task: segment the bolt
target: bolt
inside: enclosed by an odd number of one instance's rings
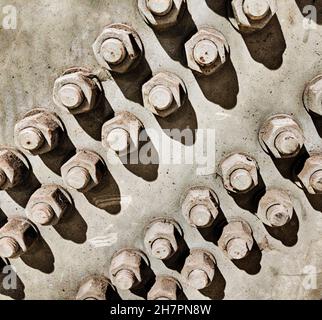
[[[277,150],[283,155],[291,155],[297,153],[301,146],[297,138],[293,133],[288,131],[284,131],[277,135],[277,136],[274,143]]]
[[[31,127],[27,127],[19,132],[18,135],[17,140],[20,145],[22,148],[30,151],[34,151],[38,149],[43,145],[45,140],[43,135],[41,131],[36,128]]]
[[[266,216],[271,225],[275,227],[279,227],[285,225],[289,220],[289,215],[285,207],[279,204],[276,204],[267,209]]]
[[[19,252],[20,248],[19,244],[18,243],[14,238],[8,237],[4,237],[0,239],[0,256],[4,258],[11,258],[13,257]]]
[[[44,203],[36,203],[32,208],[32,221],[38,224],[43,225],[47,225],[51,222],[55,215],[55,214],[52,207],[48,204]]]
[[[212,41],[205,39],[200,41],[195,45],[195,46],[193,50],[193,55],[196,62],[201,66],[211,66],[216,60],[218,56],[218,49],[215,43]]]
[[[315,171],[310,177],[309,182],[313,189],[318,193],[322,193],[322,170],[317,170],[319,171]]]
[[[160,111],[168,109],[172,104],[173,100],[173,95],[170,89],[166,87],[163,85],[158,85],[153,88],[152,89],[149,94],[149,101],[150,103],[155,109]]]
[[[106,138],[108,144],[111,149],[117,152],[121,152],[126,151],[130,143],[130,137],[129,132],[122,128],[116,128],[111,130],[108,134]]]
[[[101,48],[101,53],[105,61],[110,64],[115,65],[120,64],[126,57],[127,53],[124,45],[122,41],[118,39],[114,38],[109,38],[102,43]]]
[[[177,296],[179,291],[181,291],[181,287],[178,281],[175,279],[171,277],[167,276],[156,276],[156,279],[154,284],[150,290],[147,296],[148,300],[177,300]]]
[[[172,8],[173,4],[173,0],[148,0],[147,2],[147,6],[150,11],[154,14],[158,16],[163,16],[170,12]]]
[[[249,190],[252,186],[253,185],[253,181],[251,176],[248,170],[244,169],[235,169],[230,176],[230,183],[232,187],[236,190],[241,192]]]
[[[254,21],[261,20],[267,16],[270,10],[270,6],[268,2],[265,0],[245,0],[243,4],[243,10],[247,17]]]
[[[231,240],[227,243],[227,247],[226,249],[229,256],[232,259],[238,260],[243,258],[248,254],[249,250],[247,244],[247,243],[244,239],[238,238],[236,238]]]
[[[66,107],[70,109],[74,109],[80,106],[84,100],[84,96],[83,92],[79,86],[75,84],[66,84],[61,87],[58,92],[58,95],[60,99],[62,104]]]
[[[153,256],[158,259],[163,260],[169,258],[172,254],[172,248],[171,244],[169,240],[160,238],[161,239],[156,239],[153,243],[151,247],[151,251]]]
[[[136,281],[136,279],[135,275],[131,270],[123,269],[119,271],[118,271],[116,275],[115,274],[114,282],[115,286],[122,290],[127,290],[131,289],[134,285]]]
[[[198,227],[204,227],[209,225],[213,219],[213,217],[209,209],[204,205],[196,205],[190,210],[189,217],[191,221],[191,223]]]
[[[71,187],[77,190],[80,190],[86,188],[86,187],[89,183],[91,179],[91,177],[89,173],[85,168],[81,167],[72,167],[68,172],[66,178],[66,183]]]
[[[0,188],[4,185],[7,179],[6,175],[3,170],[0,169]]]
[[[194,288],[198,290],[200,290],[207,287],[209,284],[209,279],[207,273],[203,270],[199,269],[195,269],[189,273],[188,278],[189,284]]]

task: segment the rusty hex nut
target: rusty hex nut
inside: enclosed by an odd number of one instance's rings
[[[99,155],[92,151],[88,150],[80,150],[70,159],[61,167],[61,173],[65,184],[70,187],[77,190],[82,192],[86,192],[95,187],[99,184],[106,171],[106,167],[104,161]]]
[[[102,143],[103,147],[107,150],[112,150],[120,155],[123,155],[134,151],[139,148],[139,135],[143,127],[143,126],[139,119],[130,112],[120,112],[115,114],[115,117],[108,121],[103,124],[102,131]]]
[[[298,175],[298,177],[301,183],[308,193],[313,194],[321,194],[322,192],[322,154],[317,154],[313,155],[307,159],[302,170]]]
[[[267,225],[273,227],[280,227],[284,225],[291,220],[293,213],[294,208],[293,207],[292,200],[288,191],[280,189],[270,189],[266,191],[264,196],[260,199],[258,207],[257,215],[262,222]]]
[[[99,95],[100,90],[97,82],[94,75],[87,70],[80,68],[73,68],[65,71],[61,77],[57,78],[54,84],[53,95],[53,99],[56,105],[64,110],[68,110],[72,114],[76,115],[77,114],[85,113],[90,111],[96,107]]]
[[[167,29],[176,25],[181,17],[185,9],[185,0],[138,0],[138,5],[139,11],[145,22],[149,25],[155,30],[162,31]]]
[[[231,260],[238,260],[243,258],[247,256],[252,249],[254,241],[253,240],[251,227],[244,221],[238,220],[240,221],[232,221],[227,224],[224,228],[221,236],[218,242],[218,246],[226,253]]]
[[[13,148],[5,147],[0,147],[0,190],[6,190],[11,189],[17,186],[22,184],[29,173],[30,168],[27,160],[22,153],[17,150]]]
[[[248,155],[241,153],[234,153],[225,158],[221,163],[220,166],[224,187],[229,191],[236,193],[241,193],[249,191],[258,185],[258,166],[256,160]]]
[[[185,47],[186,56],[188,65],[189,68],[202,74],[207,75],[214,73],[217,70],[227,61],[229,53],[229,46],[224,36],[220,32],[213,28],[204,27],[202,28],[186,42]]]
[[[69,195],[61,186],[57,185],[44,185],[35,191],[30,198],[27,204],[26,209],[26,215],[29,220],[36,224],[45,225],[56,225],[65,213],[71,204],[71,199]]]
[[[182,107],[185,102],[187,94],[186,88],[183,82],[179,77],[172,73],[168,72],[160,72],[142,86],[142,93],[144,105],[148,110],[157,115],[161,117],[166,117]]]
[[[60,135],[61,135],[64,129],[62,123],[56,114],[40,108],[36,108],[24,115],[24,117],[15,125],[14,132],[15,142],[17,146],[26,152],[33,155],[38,155],[46,153],[56,148],[58,144]]]
[[[203,228],[212,225],[219,213],[218,208],[218,200],[217,196],[214,191],[208,188],[204,187],[194,187],[189,189],[185,198],[181,206],[183,215],[189,224],[195,227],[199,228]]]
[[[154,284],[148,293],[147,298],[149,300],[177,300],[178,294],[181,289],[180,283],[174,278],[169,276],[157,276]]]
[[[88,277],[84,280],[79,288],[76,298],[76,300],[107,300],[107,290],[109,286],[111,286],[110,282],[109,281],[105,276],[101,275],[99,276],[92,276]]]
[[[37,239],[38,237],[38,233],[37,229],[33,226],[31,222],[26,219],[19,217],[12,217],[14,218],[9,218],[7,223],[0,229],[0,256],[4,258],[16,258],[27,252]]]
[[[310,112],[318,116],[322,116],[322,75],[318,75],[307,84],[304,91],[303,96],[303,100],[305,108]]]
[[[135,67],[139,62],[143,54],[143,45],[138,34],[130,26],[123,24],[112,24],[104,28],[104,29],[93,44],[93,49],[97,62],[103,67],[111,71],[118,73],[126,73]]]
[[[215,273],[216,261],[212,254],[210,252],[200,249],[190,249],[190,255],[186,258],[185,263],[181,272],[181,274],[188,284],[194,288],[200,290],[205,288],[210,285],[214,278]]]
[[[109,271],[112,283],[118,288],[122,290],[128,290],[134,288],[142,282],[142,270],[144,265],[147,261],[147,259],[143,253],[139,250],[133,249],[123,249],[114,253],[111,262]]]
[[[276,13],[277,7],[276,0],[232,0],[231,5],[235,21],[234,25],[236,26],[238,30],[244,33],[251,33],[263,29],[271,20]]]
[[[170,219],[161,218],[153,221],[147,226],[145,230],[144,243],[148,254],[158,259],[163,260],[169,259],[172,256],[178,251],[178,245],[176,237],[176,232],[181,233],[181,231],[176,223]]]
[[[264,151],[268,153],[272,153],[275,158],[286,158],[295,157],[300,151],[303,146],[304,142],[304,134],[302,129],[298,123],[296,122],[294,118],[286,114],[279,114],[268,118],[263,124],[260,129],[259,134],[259,141]]]

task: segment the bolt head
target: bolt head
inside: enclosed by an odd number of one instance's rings
[[[19,132],[18,135],[17,140],[20,145],[22,148],[30,151],[34,151],[38,149],[43,145],[45,140],[43,135],[41,131],[36,128],[31,127],[27,127]]]
[[[163,16],[170,12],[172,8],[173,4],[173,0],[147,0],[147,6],[150,11],[154,14],[158,16]]]
[[[247,244],[247,243],[244,239],[236,238],[231,240],[227,243],[227,247],[226,249],[229,257],[233,260],[238,260],[244,258],[248,254],[249,250]]]
[[[107,136],[106,141],[107,139],[107,143],[110,147],[110,148],[116,152],[122,152],[126,151],[130,144],[130,137],[129,132],[122,128],[116,128],[112,130],[111,130]]]
[[[91,180],[91,178],[89,172],[85,168],[81,167],[72,167],[68,172],[65,180],[68,185],[73,188],[77,190],[85,189]]]
[[[151,248],[151,252],[154,257],[161,260],[164,260],[168,258],[172,255],[173,251],[170,241],[166,239],[156,239],[152,244]]]
[[[47,225],[50,224],[50,223],[55,216],[54,210],[53,209],[49,204],[45,203],[36,203],[32,208],[32,221],[36,223],[37,224],[43,225]]]
[[[322,193],[322,170],[319,170],[315,172],[311,175],[309,182],[313,189],[318,193]]]
[[[198,227],[205,227],[207,226],[212,222],[213,218],[213,217],[209,209],[204,205],[197,205],[190,209],[190,219],[193,224]]]
[[[173,95],[170,89],[163,85],[157,85],[150,91],[149,96],[149,101],[152,106],[157,110],[162,111],[167,109],[172,105],[173,99]]]
[[[286,209],[283,205],[276,204],[268,208],[266,215],[268,220],[273,227],[280,227],[284,225],[289,221],[290,217]]]
[[[245,169],[238,169],[234,171],[233,171],[231,175],[230,176],[230,183],[232,187],[236,190],[240,192],[244,192],[248,190],[252,187],[253,183],[252,176],[251,178],[250,172]]]
[[[218,55],[218,50],[216,44],[212,41],[205,39],[200,41],[195,45],[195,46],[193,50],[193,55],[196,62],[201,66],[210,66],[216,62]]]
[[[275,146],[281,155],[287,155],[297,154],[301,147],[301,145],[294,133],[288,131],[284,131],[284,132],[279,133],[275,139]]]
[[[125,47],[121,40],[114,38],[110,38],[106,40],[102,43],[101,49],[101,53],[106,62],[110,64],[115,65],[120,64],[125,58],[127,54]]]
[[[127,290],[131,289],[134,285],[136,281],[136,279],[134,274],[132,271],[124,269],[120,270],[120,272],[119,270],[115,276],[114,281],[115,286],[122,290]]]
[[[188,277],[189,284],[194,288],[198,290],[200,290],[206,288],[209,284],[209,279],[207,274],[204,270],[198,269],[194,269],[196,270],[191,271]]]
[[[84,100],[84,95],[80,87],[74,84],[68,84],[61,87],[58,92],[59,97],[63,105],[69,109],[74,109],[80,106]]]
[[[19,252],[20,248],[19,244],[18,243],[14,238],[8,237],[4,237],[0,239],[0,256],[4,258],[11,258],[13,257]]]
[[[261,20],[266,17],[269,13],[270,12],[270,8],[269,3],[265,0],[245,0],[243,4],[243,8],[244,12],[248,18],[255,21],[260,20]]]

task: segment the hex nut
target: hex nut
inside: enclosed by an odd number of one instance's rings
[[[139,119],[131,113],[127,112],[120,112],[116,113],[114,118],[104,123],[102,130],[102,143],[103,147],[107,150],[112,150],[120,155],[122,155],[133,152],[139,148],[139,135],[143,127],[143,126]]]
[[[98,100],[100,91],[98,83],[94,75],[87,70],[80,68],[72,68],[65,71],[62,76],[56,79],[53,90],[53,99],[56,105],[64,110],[68,110],[71,114],[75,115],[88,112],[94,109],[97,105]]]
[[[8,222],[0,229],[0,256],[4,258],[16,258],[27,252],[37,239],[38,237],[38,232],[31,222],[24,218],[18,217],[11,217],[13,218],[8,218]]]
[[[127,25],[120,23],[108,25],[97,38],[93,45],[94,54],[98,63],[103,67],[113,72],[120,73],[125,73],[137,66],[143,55],[143,45],[139,36],[132,28]]]
[[[170,219],[164,218],[160,218],[152,221],[145,229],[144,243],[148,254],[158,259],[163,260],[169,259],[171,257],[178,251],[178,245],[176,237],[176,232],[182,234],[180,228],[176,222]]]
[[[147,298],[149,300],[177,300],[178,294],[178,293],[181,289],[180,283],[174,278],[169,276],[157,276],[154,284],[148,293]]]
[[[212,225],[219,213],[218,208],[218,198],[214,191],[208,188],[197,186],[189,189],[186,196],[182,203],[182,213],[185,218],[190,225],[197,228],[203,228],[208,227]]]
[[[260,129],[259,134],[259,141],[263,149],[266,153],[270,153],[276,158],[288,158],[295,157],[300,151],[304,144],[304,134],[302,129],[299,125],[294,118],[286,114],[278,114],[268,118],[263,124]]]
[[[202,249],[192,249],[189,256],[186,258],[185,263],[181,272],[181,274],[188,284],[194,288],[198,290],[204,289],[211,284],[214,278],[215,273],[216,261],[211,253]]]
[[[304,91],[303,96],[303,100],[305,108],[310,112],[311,112],[317,116],[322,116],[322,75],[318,75],[307,84]]]
[[[252,249],[254,241],[253,240],[251,227],[244,221],[240,220],[238,221],[232,221],[227,224],[224,228],[221,236],[218,242],[218,246],[224,251],[231,260],[238,260],[243,258],[247,256]]]
[[[302,185],[307,191],[308,193],[313,194],[321,194],[322,192],[322,154],[316,154],[311,156],[306,160],[306,161],[302,170],[298,175],[298,177]]]
[[[277,7],[276,0],[232,0],[231,5],[232,10],[234,18],[233,24],[240,32],[245,33],[250,33],[261,30],[269,23],[277,11]]]
[[[92,151],[88,150],[80,150],[70,159],[61,167],[61,174],[65,184],[68,186],[81,192],[86,192],[92,189],[97,186],[100,182],[106,171],[106,167],[104,161],[99,155]]]
[[[213,28],[203,27],[185,43],[185,49],[188,66],[191,69],[205,75],[209,75],[213,73],[219,69],[228,59],[229,53],[229,46],[224,36],[220,32]]]
[[[243,153],[235,153],[228,156],[221,162],[220,167],[222,177],[224,186],[228,191],[236,193],[244,193],[249,191],[254,188],[258,185],[258,165],[255,159]]]
[[[22,119],[15,125],[14,132],[15,142],[17,146],[27,153],[34,155],[38,155],[46,153],[56,148],[58,144],[60,136],[64,130],[63,125],[61,121],[56,114],[40,108],[35,108],[24,115]]]
[[[109,281],[105,276],[101,275],[99,276],[92,276],[88,277],[84,280],[79,288],[76,298],[76,300],[107,300],[107,290],[109,286],[111,286],[110,282]]]
[[[27,160],[22,153],[17,150],[13,148],[1,146],[0,149],[0,190],[6,190],[11,189],[22,184],[29,174],[30,168],[29,164]]]
[[[142,276],[142,271],[144,263],[148,263],[148,261],[144,254],[140,250],[134,249],[122,249],[116,252],[115,252],[112,258],[109,271],[111,280],[114,285],[118,288],[122,290],[128,290],[136,287],[143,281]]]
[[[33,193],[28,202],[26,208],[26,215],[29,220],[36,224],[45,225],[56,225],[69,208],[71,204],[71,199],[68,193],[61,186],[57,185],[43,185]]]
[[[154,29],[158,31],[163,31],[172,27],[176,25],[183,14],[185,10],[186,5],[184,0],[138,0],[138,5],[139,11],[145,22]]]
[[[145,108],[146,108],[153,113],[161,117],[166,117],[182,107],[185,102],[187,94],[186,88],[183,81],[179,77],[172,73],[168,72],[160,72],[147,82],[143,85],[142,90],[143,101]]]

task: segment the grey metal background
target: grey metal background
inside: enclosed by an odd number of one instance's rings
[[[116,250],[125,246],[132,246],[143,249],[143,226],[156,216],[171,216],[181,224],[188,247],[204,247],[214,253],[220,271],[212,288],[203,293],[194,290],[184,283],[177,271],[168,269],[162,262],[150,258],[152,268],[156,274],[171,274],[180,279],[187,298],[204,299],[262,299],[321,298],[322,280],[318,275],[318,289],[305,291],[302,283],[305,278],[303,266],[315,265],[319,274],[322,270],[322,214],[317,206],[315,210],[302,190],[281,175],[272,161],[261,149],[257,140],[258,129],[263,120],[273,113],[281,112],[293,114],[304,128],[307,151],[321,151],[321,139],[310,117],[303,107],[301,97],[305,83],[322,71],[322,26],[318,25],[316,30],[303,30],[301,6],[312,1],[279,0],[277,17],[266,32],[266,37],[243,38],[232,26],[223,14],[222,1],[212,0],[188,0],[188,12],[196,27],[207,25],[215,27],[225,35],[231,48],[231,63],[226,69],[211,77],[200,79],[181,63],[181,54],[179,50],[187,37],[185,27],[179,35],[165,34],[160,38],[143,21],[138,11],[136,0],[86,0],[53,1],[49,0],[12,1],[0,0],[0,9],[7,4],[16,5],[18,12],[17,30],[0,30],[0,144],[13,144],[13,126],[22,114],[36,106],[46,107],[58,113],[65,125],[72,144],[77,148],[88,148],[99,152],[106,161],[112,177],[106,187],[89,199],[79,193],[69,190],[73,197],[77,212],[60,228],[44,227],[40,229],[43,240],[42,246],[38,251],[21,259],[12,260],[20,280],[19,290],[10,292],[0,291],[0,299],[16,298],[37,299],[73,299],[82,278],[93,273],[107,273],[111,255]],[[85,66],[97,73],[103,81],[107,101],[114,110],[128,110],[140,118],[147,130],[156,128],[162,135],[162,128],[171,127],[211,128],[216,130],[216,166],[224,154],[234,151],[248,152],[257,159],[266,186],[279,186],[290,190],[294,199],[298,221],[294,220],[292,230],[285,236],[288,246],[269,234],[262,224],[252,213],[239,207],[223,188],[220,178],[215,174],[198,177],[195,165],[176,165],[142,166],[130,171],[111,154],[105,154],[97,137],[100,115],[80,119],[56,109],[52,101],[52,89],[54,81],[65,69],[72,66]],[[92,52],[91,45],[104,26],[113,22],[127,23],[137,30],[145,46],[145,58],[151,71],[167,70],[177,73],[184,81],[188,90],[190,105],[173,118],[159,123],[152,114],[143,108],[138,99],[139,81],[126,78],[117,82],[98,66]],[[227,218],[242,216],[253,227],[255,239],[262,250],[249,264],[246,271],[237,267],[211,242],[204,240],[200,233],[187,225],[180,213],[181,196],[189,187],[197,184],[203,184],[214,188],[219,197],[222,210]],[[14,193],[0,192],[1,216],[23,215],[27,190]],[[53,171],[51,160],[28,156],[35,176],[41,183],[62,183],[61,177]],[[106,246],[95,248],[92,238],[103,237],[109,242]],[[142,299],[127,292],[119,292],[123,298]],[[119,164],[108,165],[113,160]]]

